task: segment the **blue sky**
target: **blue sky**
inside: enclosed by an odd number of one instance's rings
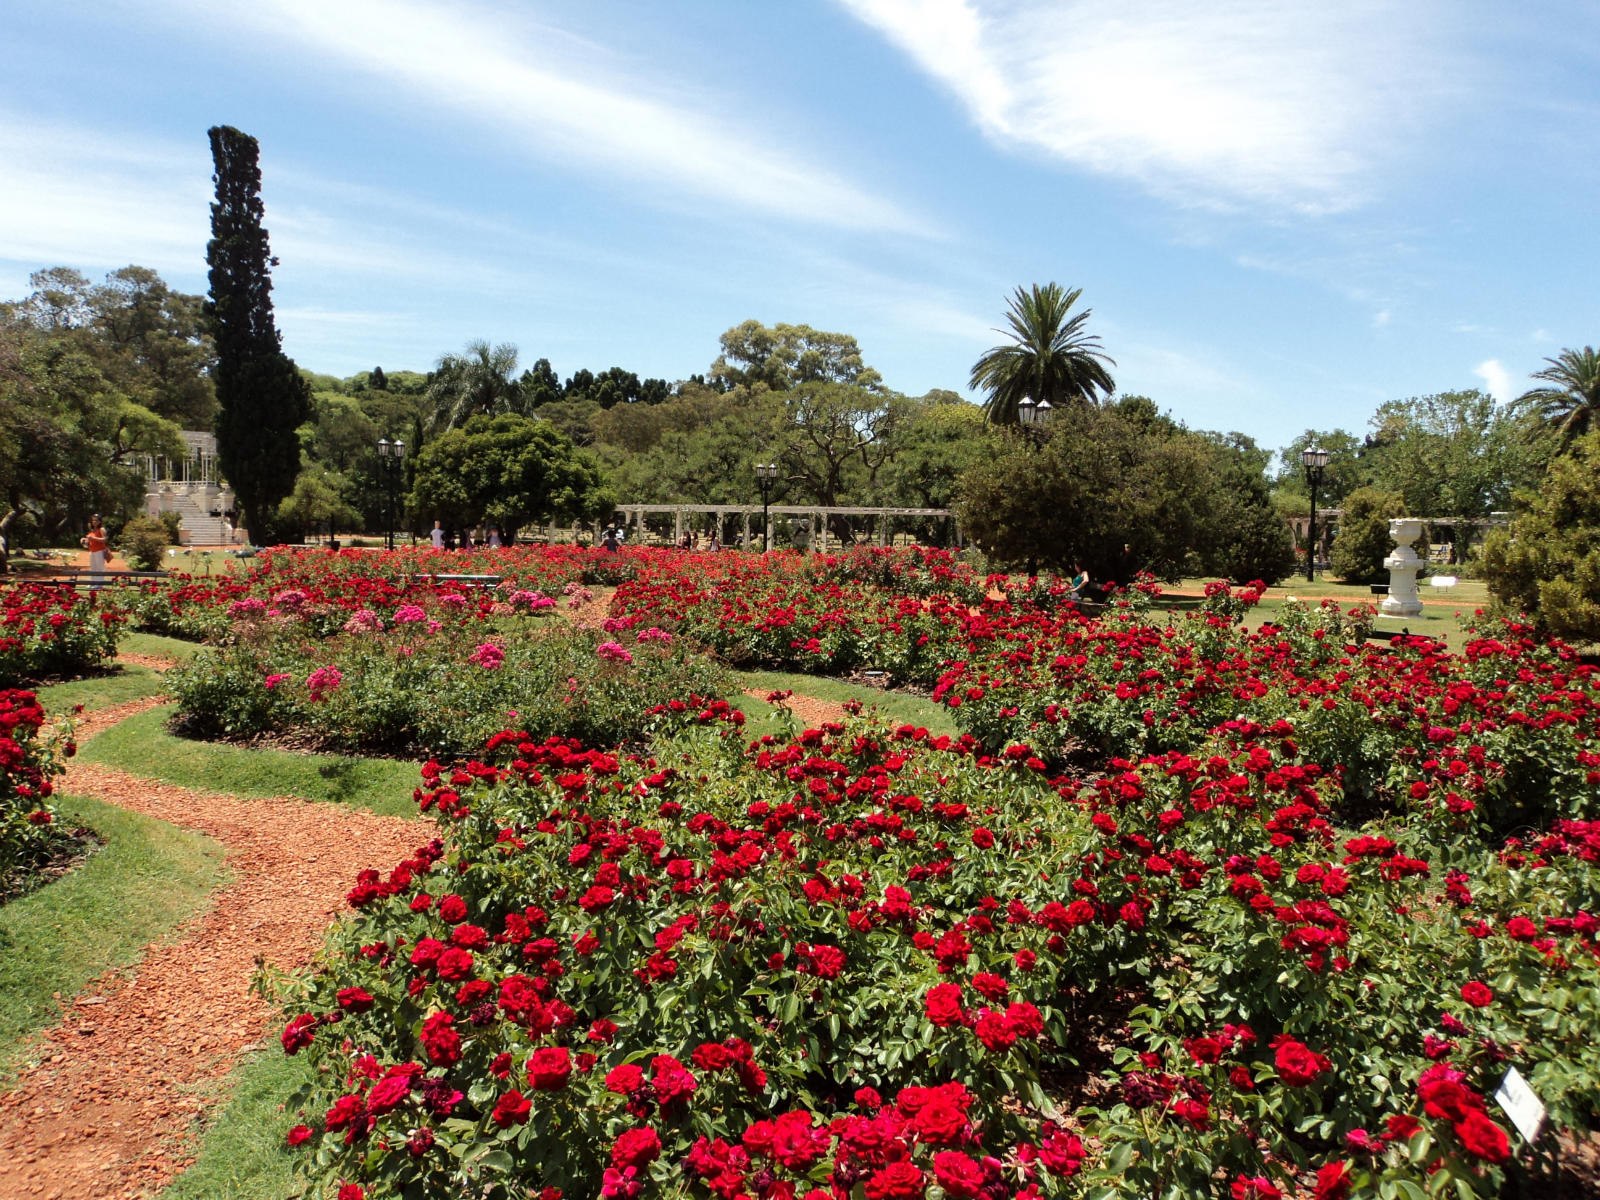
[[[707,369],[722,331],[750,317],[852,333],[891,388],[964,388],[1016,285],[1053,280],[1082,288],[1122,392],[1145,393],[1192,427],[1242,431],[1275,448],[1309,426],[1361,429],[1384,400],[1479,385],[1507,399],[1558,349],[1600,342],[1600,4],[1227,0],[736,0],[507,2],[419,0],[8,0],[0,56],[0,298],[26,295],[30,271],[69,264],[94,277],[134,261],[187,290],[203,292],[211,166],[205,129],[231,123],[260,139],[278,316],[286,348],[304,367],[344,375],[376,365],[422,370],[474,337],[517,344],[525,364],[548,356],[559,373],[616,366],[673,380]]]

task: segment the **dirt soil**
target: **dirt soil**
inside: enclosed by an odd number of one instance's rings
[[[225,1094],[225,1081],[245,1049],[275,1040],[279,1017],[250,987],[259,963],[290,971],[305,966],[344,907],[343,898],[358,871],[368,866],[386,870],[433,835],[433,825],[292,799],[247,800],[152,783],[98,765],[74,763],[61,784],[61,791],[86,795],[208,835],[223,844],[231,881],[215,894],[209,908],[178,927],[169,942],[147,946],[135,968],[102,976],[72,1000],[61,1024],[45,1033],[12,1090],[0,1097],[0,1199],[63,1200],[90,1197],[132,1200],[159,1192],[192,1160],[200,1125]],[[79,739],[161,701],[143,700],[80,718]]]

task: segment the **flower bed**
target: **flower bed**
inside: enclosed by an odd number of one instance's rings
[[[355,912],[294,1004],[283,1046],[316,1057],[319,1083],[288,1139],[343,1197],[522,1195],[868,1196],[1217,1195],[1499,1194],[1508,1174],[1526,1175],[1530,1157],[1486,1098],[1510,1063],[1530,1078],[1560,1127],[1583,1127],[1600,1099],[1600,1058],[1583,998],[1596,988],[1600,825],[1571,822],[1496,850],[1392,821],[1339,828],[1329,778],[1283,732],[1238,723],[1193,749],[1058,778],[1024,745],[990,758],[976,744],[857,724],[748,745],[726,709],[678,707],[648,755],[628,756],[512,734],[493,740],[494,762],[429,770],[421,806],[439,816],[442,837],[387,874],[366,873],[349,896]]]
[[[535,628],[524,615],[480,620],[477,605],[461,596],[453,605],[445,596],[440,619],[409,602],[387,611],[358,610],[332,635],[321,634],[323,615],[304,604],[249,609],[236,617],[230,638],[167,675],[179,711],[175,725],[188,736],[212,739],[291,738],[304,745],[335,752],[455,756],[469,755],[495,732],[514,722],[548,735],[581,737],[600,745],[634,741],[644,735],[649,707],[681,694],[719,695],[732,685],[716,664],[657,629],[626,634],[626,645],[607,635],[567,627]],[[528,592],[517,604],[523,613],[540,611],[541,596]]]
[[[49,678],[76,675],[98,667],[115,655],[122,615],[117,611],[100,605],[95,593],[79,594],[72,587],[24,582],[0,585],[0,687]]]
[[[62,770],[61,758],[74,750],[68,734],[47,739],[42,732],[46,716],[33,691],[0,689],[0,899],[27,888],[28,877],[59,854],[71,839],[57,824],[51,801],[54,777]]]

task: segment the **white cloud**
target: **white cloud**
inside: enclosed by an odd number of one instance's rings
[[[1387,326],[1393,317],[1391,311],[1387,309],[1382,309],[1373,314],[1372,323],[1375,328],[1381,328]]]
[[[1375,173],[1379,144],[1403,153],[1406,133],[1453,82],[1429,4],[1387,5],[1378,0],[1345,0],[1338,4],[1284,4],[1277,0],[1127,0],[1112,5],[1097,0],[838,0],[848,11],[880,32],[958,97],[985,136],[1008,146],[1036,150],[1081,168],[1130,179],[1179,203],[1229,207],[1242,202],[1309,211],[1339,210],[1359,202]]]
[[[774,148],[781,137],[751,121],[732,123],[713,110],[732,105],[693,104],[684,98],[692,86],[654,74],[650,63],[612,61],[595,48],[556,30],[529,28],[503,10],[426,0],[264,0],[252,5],[191,3],[192,19],[292,45],[298,54],[319,56],[342,70],[360,72],[390,83],[407,108],[467,116],[478,130],[502,142],[507,159],[531,150],[546,161],[583,165],[600,174],[625,180],[647,201],[653,188],[789,219],[848,229],[933,236],[929,224],[892,201],[857,186],[799,153]]]
[[[1513,397],[1513,390],[1509,371],[1496,359],[1488,359],[1473,368],[1473,373],[1483,380],[1486,389],[1495,400],[1501,403],[1508,403]]]

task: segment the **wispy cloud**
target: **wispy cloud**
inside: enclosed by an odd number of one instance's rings
[[[957,96],[984,134],[1007,146],[1039,151],[1080,168],[1127,178],[1180,203],[1214,206],[1261,205],[1300,211],[1333,211],[1359,203],[1371,182],[1380,144],[1402,153],[1408,131],[1422,121],[1440,95],[1456,86],[1428,4],[1391,5],[1375,0],[1345,0],[1338,4],[1285,5],[1277,0],[1128,0],[1111,6],[1094,0],[839,0],[843,7],[881,33]]]
[[[853,230],[934,236],[931,224],[893,200],[843,178],[803,151],[784,152],[756,117],[742,122],[721,115],[732,103],[693,102],[694,82],[668,78],[655,64],[616,60],[598,48],[555,30],[530,27],[501,9],[426,0],[265,0],[251,5],[188,4],[194,21],[293,45],[298,54],[319,56],[342,70],[362,72],[403,90],[407,104],[467,117],[477,130],[502,140],[507,160],[532,151],[541,158],[642,186],[639,197],[651,200],[650,188],[781,218]]]
[[[1510,372],[1496,359],[1488,359],[1473,368],[1473,373],[1484,381],[1485,388],[1496,401],[1507,404],[1514,395]]]

